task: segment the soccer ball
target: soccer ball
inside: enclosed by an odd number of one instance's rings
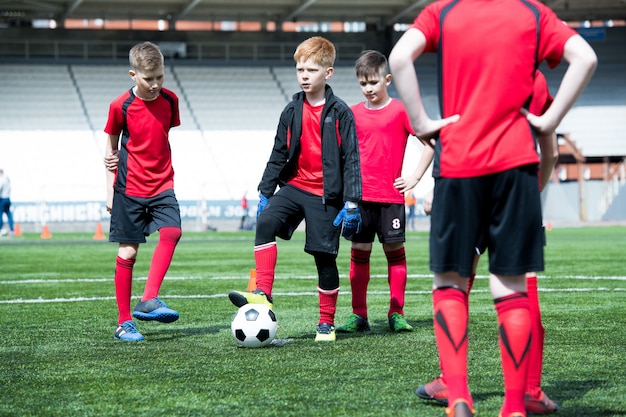
[[[275,337],[277,329],[277,321],[275,313],[268,307],[262,304],[246,304],[239,309],[233,318],[231,325],[232,333],[240,347],[253,348],[263,347],[269,345]]]

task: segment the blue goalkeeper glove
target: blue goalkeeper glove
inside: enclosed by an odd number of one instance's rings
[[[261,194],[259,194],[260,201],[259,202],[257,208],[256,216],[257,220],[261,212],[265,207],[268,202],[268,198]]]
[[[339,226],[343,221],[342,230],[342,234],[346,239],[350,239],[361,230],[362,221],[359,209],[357,203],[347,202],[338,214],[333,223],[334,226]]]

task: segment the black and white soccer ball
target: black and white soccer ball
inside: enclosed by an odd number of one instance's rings
[[[275,337],[278,325],[275,313],[267,306],[261,304],[246,304],[239,309],[233,318],[231,325],[232,333],[240,347],[253,348],[263,347],[270,344]]]

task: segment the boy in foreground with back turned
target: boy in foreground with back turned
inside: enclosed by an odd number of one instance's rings
[[[169,139],[169,128],[180,125],[178,99],[175,93],[162,87],[164,79],[164,58],[158,47],[149,41],[134,46],[130,51],[129,58],[131,68],[129,73],[136,85],[111,103],[105,131],[108,135],[104,162],[107,169],[107,209],[111,214],[109,241],[119,243],[114,279],[118,313],[118,327],[115,333],[115,339],[127,341],[145,340],[132,319],[169,323],[177,320],[180,314],[158,299],[158,293],[182,233],[179,205],[174,192],[174,176]],[[140,243],[146,243],[146,236],[159,230],[159,240],[153,255],[143,296],[131,314],[132,274]]]
[[[468,383],[468,283],[474,267],[477,243],[486,242],[489,250],[490,289],[498,319],[498,338],[504,382],[504,399],[500,412],[501,417],[526,417],[524,401],[532,331],[525,273],[544,270],[542,217],[537,172],[538,157],[529,123],[540,134],[553,132],[590,79],[597,62],[595,54],[581,36],[567,26],[546,6],[535,0],[497,0],[484,7],[482,2],[442,0],[427,5],[396,44],[390,56],[390,63],[398,91],[404,102],[417,135],[438,136],[433,173],[435,184],[430,239],[430,269],[434,272],[433,287],[434,333],[448,390],[449,407],[445,410],[448,417],[470,417],[476,414]],[[541,117],[524,116],[520,111],[531,99],[535,69],[545,60],[553,67],[563,58],[570,63],[552,104]],[[437,52],[439,56],[441,121],[431,120],[426,113],[421,100],[414,62],[424,52]],[[494,38],[498,42],[483,42]]]
[[[358,231],[361,223],[358,204],[361,199],[361,180],[357,135],[353,115],[348,105],[336,96],[327,84],[334,71],[335,49],[332,43],[321,37],[312,37],[301,43],[294,53],[297,78],[302,91],[295,94],[281,114],[273,149],[258,188],[260,195],[254,250],[257,288],[251,292],[232,291],[228,297],[237,308],[249,303],[260,303],[273,307],[272,293],[277,257],[276,236],[288,241],[303,219],[306,223],[306,240],[304,250],[314,257],[318,273],[319,316],[315,341],[336,341],[334,320],[339,289],[339,276],[336,262],[340,235],[349,236]]]

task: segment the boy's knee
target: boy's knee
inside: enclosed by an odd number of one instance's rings
[[[315,252],[313,254],[318,272],[319,280],[318,284],[321,289],[326,290],[333,290],[339,288],[339,276],[336,261],[336,255],[327,253]]]
[[[138,245],[136,244],[120,244],[119,248],[118,249],[118,256],[123,259],[136,259],[138,251]]]
[[[160,240],[164,240],[173,242],[177,243],[180,239],[182,235],[182,231],[180,228],[176,227],[164,227],[159,230],[160,236]]]
[[[281,226],[281,222],[273,216],[264,215],[266,216],[259,216],[256,226],[255,245],[259,245],[263,244],[268,243],[276,239],[277,232]]]

